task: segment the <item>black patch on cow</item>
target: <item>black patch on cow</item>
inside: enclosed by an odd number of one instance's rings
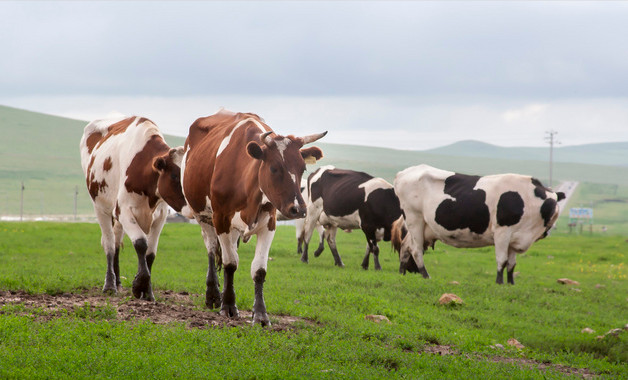
[[[535,196],[543,200],[547,199],[546,191],[548,191],[548,189],[544,186],[542,184],[538,179],[534,178],[531,179],[532,183],[535,187],[534,192]]]
[[[520,221],[524,211],[524,203],[522,198],[518,192],[510,191],[502,194],[498,202],[496,215],[498,225],[503,226],[510,226],[515,225]]]
[[[553,215],[554,215],[557,203],[554,199],[548,198],[543,203],[540,210],[541,215],[544,221],[544,226],[547,227]]]
[[[442,201],[436,210],[435,221],[440,225],[450,231],[468,228],[472,232],[479,234],[483,233],[487,230],[490,219],[489,209],[485,202],[486,200],[486,195],[485,191],[480,189],[474,190],[475,185],[481,177],[465,175],[456,173],[445,180],[445,185],[444,192],[454,198],[454,200],[449,199]]]
[[[383,228],[384,232],[383,241],[390,241],[391,237],[392,224],[403,214],[400,205],[399,200],[395,193],[393,188],[380,188],[372,191],[369,195],[366,202],[360,209],[359,213],[362,224],[362,228],[365,233],[368,240],[376,241],[375,233],[377,229]]]
[[[364,204],[365,193],[365,189],[358,186],[374,178],[366,173],[348,170],[336,169],[331,169],[324,172],[317,181],[311,184],[311,198],[313,202],[322,197],[323,199],[323,210],[327,215],[340,217],[352,214]]]

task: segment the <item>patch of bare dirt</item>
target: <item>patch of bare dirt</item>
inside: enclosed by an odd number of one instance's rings
[[[116,319],[120,321],[149,320],[156,324],[166,324],[176,322],[184,323],[190,328],[227,327],[248,326],[252,324],[252,311],[240,310],[240,318],[229,318],[222,316],[217,312],[206,309],[201,309],[194,305],[194,299],[198,296],[190,295],[186,292],[159,291],[155,292],[156,303],[135,299],[126,288],[114,296],[106,296],[97,288],[80,293],[65,293],[56,295],[40,294],[33,295],[22,291],[0,291],[0,306],[15,304],[23,304],[26,309],[30,311],[37,309],[36,317],[45,320],[49,320],[80,309],[88,305],[95,308],[109,306],[116,310]],[[276,331],[292,330],[297,323],[303,322],[309,324],[313,323],[305,319],[291,316],[269,315],[272,324],[269,330]]]

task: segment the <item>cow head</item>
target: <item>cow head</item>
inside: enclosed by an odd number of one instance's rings
[[[187,217],[191,217],[187,207],[187,203],[182,191],[180,177],[181,169],[180,167],[183,155],[183,147],[171,148],[170,151],[160,156],[155,157],[153,161],[153,170],[159,173],[157,185],[158,195],[168,203],[175,211],[183,213]]]
[[[285,216],[291,219],[305,217],[306,205],[301,194],[300,187],[301,179],[307,163],[314,163],[322,157],[322,152],[318,147],[302,148],[305,144],[313,142],[325,136],[327,132],[303,137],[285,136],[278,135],[270,136],[273,131],[260,134],[260,143],[253,141],[247,145],[247,151],[250,156],[261,161],[258,174],[260,188],[263,193],[273,205],[277,209]]]

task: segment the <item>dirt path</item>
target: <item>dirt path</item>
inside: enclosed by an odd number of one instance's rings
[[[11,304],[22,304],[28,309],[39,309],[37,317],[46,320],[55,318],[86,306],[99,307],[112,306],[116,311],[116,319],[120,321],[143,320],[150,320],[156,324],[165,324],[173,322],[185,323],[189,328],[195,328],[245,326],[252,324],[251,311],[240,310],[240,318],[233,319],[221,316],[218,312],[199,308],[194,305],[194,299],[186,292],[159,291],[154,293],[158,302],[150,302],[138,300],[132,297],[127,289],[114,296],[106,296],[98,289],[93,289],[79,294],[73,293],[65,293],[53,296],[46,294],[33,295],[22,291],[0,291],[0,306]],[[298,322],[314,323],[305,319],[290,316],[270,315],[272,331],[282,331],[290,329]]]

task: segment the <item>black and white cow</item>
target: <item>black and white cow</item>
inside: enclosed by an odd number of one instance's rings
[[[390,241],[392,223],[402,215],[398,199],[391,184],[381,178],[375,178],[367,173],[341,169],[337,169],[332,166],[323,166],[309,176],[307,185],[308,195],[306,199],[308,206],[304,226],[304,249],[301,257],[301,261],[308,263],[308,245],[315,227],[317,223],[324,226],[326,238],[337,266],[344,267],[336,247],[335,237],[338,227],[345,230],[360,229],[365,233],[367,241],[366,254],[362,263],[363,269],[368,269],[370,253],[373,253],[375,270],[381,269],[378,257],[379,251],[377,244],[380,240]],[[314,256],[319,256],[323,249],[322,239]]]
[[[400,218],[395,224],[393,244],[400,252],[400,270],[403,274],[411,265],[410,254],[413,258],[418,270],[425,278],[429,277],[424,265],[423,251],[437,240],[453,246],[467,248],[494,245],[497,264],[496,283],[503,284],[503,271],[507,266],[508,282],[514,284],[513,274],[516,263],[516,254],[525,252],[536,241],[547,236],[559,215],[557,202],[565,198],[564,192],[556,193],[545,187],[536,179],[529,176],[510,174],[479,176],[466,175],[438,169],[425,165],[406,168],[397,174],[394,184],[405,218]],[[408,229],[405,238],[399,230]]]

